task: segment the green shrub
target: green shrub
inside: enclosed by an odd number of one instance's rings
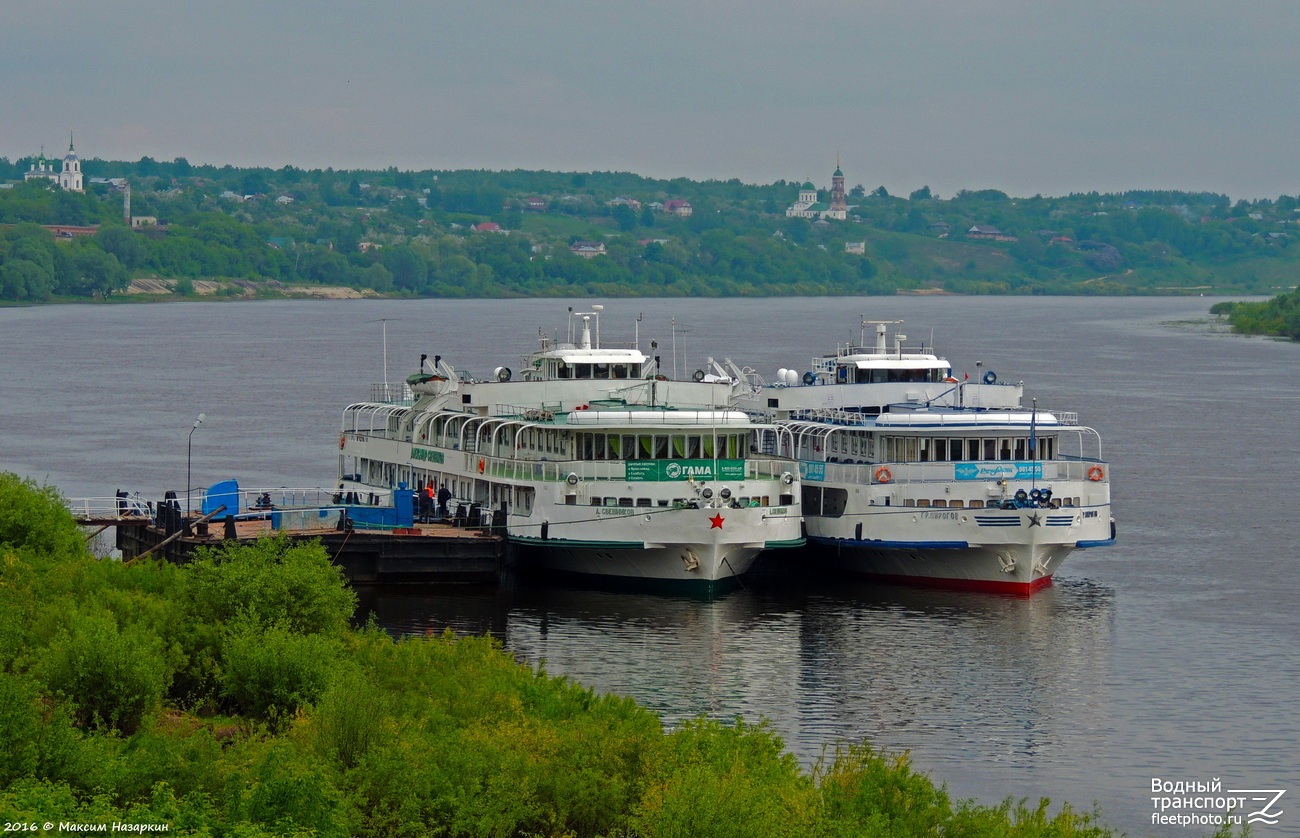
[[[33,775],[38,765],[38,737],[41,726],[39,702],[39,692],[35,684],[27,679],[0,672],[0,788],[5,787],[15,780]]]
[[[73,615],[70,628],[63,628],[51,643],[43,666],[46,683],[53,692],[69,702],[77,725],[83,728],[114,729],[126,734],[135,733],[146,714],[158,708],[171,677],[159,638],[145,627],[137,625],[119,627],[114,617],[102,608]]]
[[[351,834],[345,802],[331,775],[304,753],[294,749],[287,744],[277,744],[267,749],[245,787],[238,790],[229,802],[231,819],[264,827],[269,834],[282,835],[347,836]]]
[[[284,539],[264,539],[252,544],[231,544],[215,550],[200,551],[197,559],[188,566],[188,595],[195,618],[200,622],[223,623],[245,613],[263,624],[280,624],[295,632],[339,634],[347,629],[356,607],[356,596],[347,586],[338,568],[331,564],[327,553],[318,543],[294,544]]]
[[[783,752],[782,739],[764,725],[752,726],[738,720],[733,726],[703,719],[689,722],[667,736],[654,755],[651,780],[632,820],[638,833],[649,838],[685,838],[702,835],[743,838],[751,836],[809,836],[816,805],[814,787],[791,754]]]
[[[299,708],[316,700],[329,682],[340,651],[337,641],[317,635],[298,634],[278,626],[267,626],[247,617],[229,625],[223,642],[221,662],[223,694],[238,711],[271,722],[274,728],[281,728]]]
[[[355,672],[347,672],[335,680],[320,698],[314,713],[318,743],[322,751],[344,769],[354,768],[382,735],[384,719],[387,715],[385,704],[387,696],[375,688],[372,682]]]
[[[88,553],[84,539],[56,489],[50,486],[38,487],[33,481],[6,472],[0,474],[0,555],[4,555],[6,547],[18,552],[25,548],[41,556],[62,559],[85,557]]]

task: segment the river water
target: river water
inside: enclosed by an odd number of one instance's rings
[[[909,342],[932,341],[960,374],[994,370],[1002,381],[1022,380],[1043,409],[1074,410],[1103,436],[1103,454],[1113,462],[1117,546],[1074,553],[1049,589],[1029,599],[915,590],[826,576],[799,553],[766,557],[745,587],[710,602],[515,581],[490,591],[364,591],[363,602],[391,630],[492,632],[519,658],[598,689],[631,695],[672,722],[699,714],[768,720],[806,764],[837,742],[867,739],[884,749],[911,751],[915,763],[958,796],[996,802],[1009,795],[1101,806],[1104,821],[1131,834],[1199,835],[1213,830],[1152,824],[1152,780],[1221,782],[1223,789],[1286,789],[1277,826],[1256,826],[1256,835],[1300,834],[1300,587],[1296,581],[1295,505],[1300,495],[1299,344],[1221,334],[1203,324],[1211,298],[885,298],[612,301],[601,317],[604,340],[657,339],[663,367],[684,374],[726,355],[771,379],[778,366],[806,369],[810,358],[858,335],[858,316],[902,320]],[[400,381],[426,352],[485,377],[498,363],[518,368],[540,332],[563,334],[567,306],[585,309],[591,301],[424,300],[58,306],[0,309],[0,468],[54,484],[70,497],[109,495],[119,487],[154,497],[186,485],[187,457],[195,487],[236,476],[244,486],[328,486],[335,475],[340,411],[380,380]],[[189,436],[200,411],[207,420]]]

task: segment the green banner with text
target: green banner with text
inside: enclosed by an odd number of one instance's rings
[[[629,482],[674,481],[684,481],[693,478],[700,481],[705,481],[717,479],[739,480],[745,477],[744,461],[740,459],[710,460],[700,459],[685,459],[683,460],[630,460],[626,462],[626,478]],[[717,469],[716,476],[714,472],[715,464]]]

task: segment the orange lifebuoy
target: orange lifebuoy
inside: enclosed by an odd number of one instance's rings
[[[1090,481],[1097,482],[1102,480],[1105,476],[1104,471],[1100,466],[1093,466],[1087,471],[1087,476]]]
[[[339,442],[339,448],[342,449],[345,447],[346,441],[346,434],[341,434]]]
[[[889,483],[892,479],[892,473],[889,468],[885,466],[881,466],[876,470],[874,474],[876,482],[881,483]]]
[[[485,459],[481,457],[478,461],[478,469],[479,473],[485,473]]]

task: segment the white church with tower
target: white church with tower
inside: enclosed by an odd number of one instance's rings
[[[846,220],[847,214],[846,193],[844,187],[844,177],[837,158],[837,166],[833,174],[829,203],[819,201],[818,191],[811,181],[805,182],[800,189],[798,200],[787,208],[786,213],[787,217],[798,217],[810,219],[823,219]]]
[[[62,161],[61,169],[56,172],[54,161],[47,159],[42,150],[38,158],[24,175],[24,181],[46,179],[57,183],[61,189],[78,192],[84,192],[84,180],[80,161],[74,149],[71,134],[69,148]]]

